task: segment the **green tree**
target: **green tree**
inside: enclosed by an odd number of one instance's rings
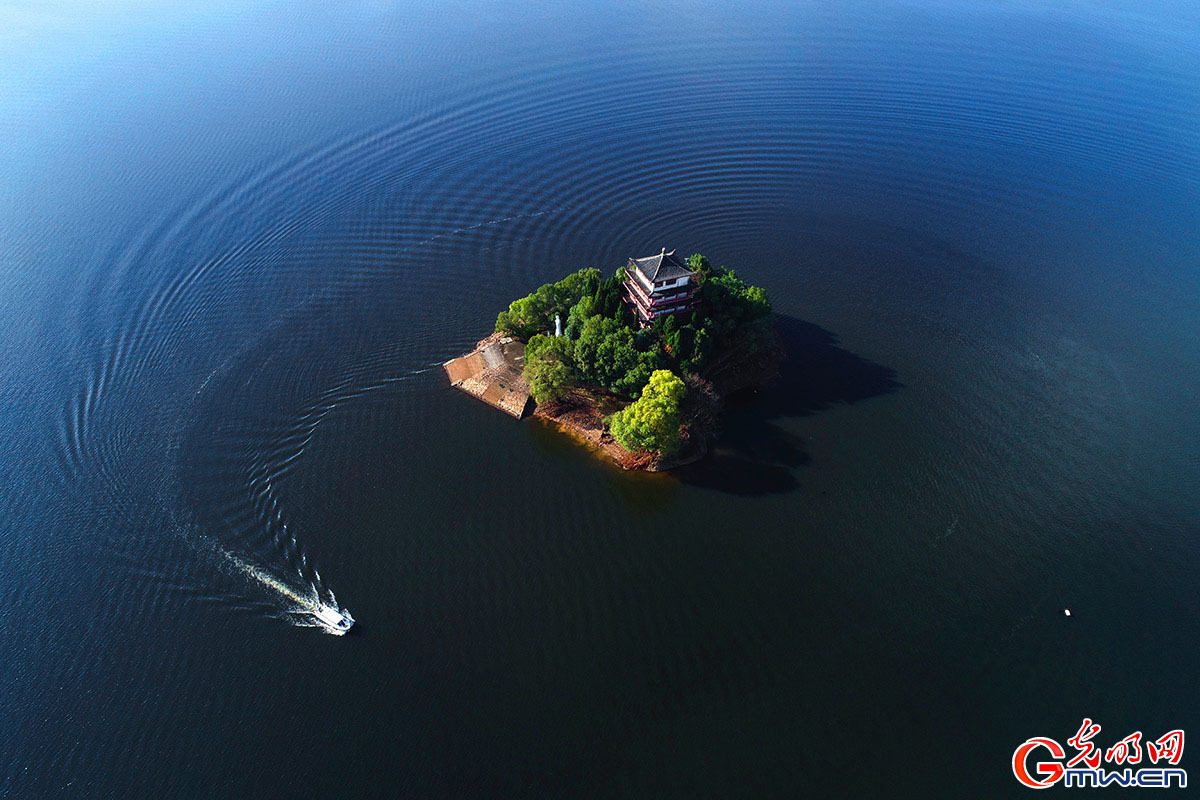
[[[587,268],[567,276],[556,283],[542,285],[532,294],[512,302],[508,311],[499,313],[495,330],[525,339],[552,328],[556,314],[566,316],[570,308],[581,300],[585,295],[594,295],[600,286],[601,273],[595,268]]]
[[[564,337],[558,337],[535,334],[526,345],[523,374],[526,381],[530,386],[530,393],[538,404],[542,404],[562,399],[578,380],[572,356],[571,342]]]
[[[745,309],[747,317],[751,320],[756,320],[764,318],[770,314],[772,309],[770,302],[764,289],[756,286],[747,286],[738,299]]]
[[[615,359],[627,357],[621,346],[624,342],[618,333],[623,327],[615,320],[601,316],[593,316],[585,321],[581,329],[579,338],[575,345],[576,361],[583,379],[605,386],[618,371]],[[632,364],[631,358],[629,363],[621,366],[618,374],[623,374]],[[629,349],[634,350],[630,332]]]
[[[634,334],[627,326],[616,320],[597,315],[586,320],[574,345],[574,357],[580,376],[585,380],[625,396],[631,396],[641,389],[649,378],[650,373],[660,365],[660,354],[658,348],[643,353],[637,349]]]
[[[695,253],[690,256],[688,260],[688,264],[691,269],[699,274],[701,283],[708,278],[712,271],[711,265],[708,259],[701,254]]]
[[[556,337],[552,335],[536,334],[530,338],[525,349],[525,358],[527,362],[531,358],[535,358],[545,355],[573,364],[573,343],[563,337]]]
[[[601,274],[599,270],[594,268],[585,268],[571,274],[554,284],[555,296],[555,303],[558,308],[559,313],[564,313],[569,308],[577,303],[585,296],[594,295],[601,283]]]
[[[732,334],[741,327],[765,320],[771,312],[771,306],[765,291],[761,287],[747,286],[737,275],[735,271],[723,267],[713,271],[702,287],[700,293],[703,311],[708,318],[703,327],[710,335],[720,339]]]
[[[593,294],[583,296],[569,311],[564,331],[567,337],[573,340],[579,338],[584,322],[597,314],[597,297]]]
[[[694,338],[689,353],[680,356],[680,369],[685,373],[698,372],[703,365],[710,349],[710,339],[706,330],[699,330],[694,332]],[[681,352],[683,348],[684,329],[681,329]],[[691,326],[685,326],[690,330]]]
[[[640,355],[634,344],[633,334],[628,328],[616,322],[616,327],[601,340],[596,351],[595,374],[597,382],[614,392],[627,395],[624,380],[629,372],[638,366]]]
[[[508,312],[501,312],[497,317],[496,331],[507,333],[526,339],[539,332],[547,330],[553,319],[551,312],[554,308],[554,286],[546,283],[533,294],[511,302]]]
[[[621,377],[615,380],[609,388],[616,393],[628,397],[636,396],[647,384],[653,372],[661,367],[661,357],[659,351],[652,351],[648,352],[639,352],[635,362]]]
[[[615,274],[601,284],[596,293],[596,312],[606,317],[617,319],[621,317],[623,311],[622,294],[622,284],[625,278],[625,269],[622,267],[617,270]]]
[[[673,336],[673,340],[669,342],[673,357],[681,361],[691,359],[694,353],[697,333],[696,329],[692,325],[688,324],[681,327]]]
[[[639,399],[621,411],[610,416],[607,421],[614,436],[622,446],[631,451],[656,451],[667,454],[679,446],[679,407],[686,390],[683,381],[668,370],[658,370],[652,373]]]
[[[555,359],[545,359],[526,366],[526,379],[529,385],[531,395],[537,403],[542,405],[564,399],[574,384],[574,374],[569,366]]]
[[[679,329],[679,323],[674,313],[657,318],[654,323],[654,326],[664,338],[672,336]]]

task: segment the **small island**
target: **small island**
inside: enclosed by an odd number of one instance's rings
[[[663,248],[658,255],[631,259],[606,280],[597,268],[585,268],[515,301],[498,316],[495,332],[480,342],[475,350],[444,365],[452,384],[518,418],[525,415],[530,397],[536,405],[534,413],[603,451],[625,469],[663,470],[701,459],[716,432],[723,399],[736,391],[763,386],[775,376],[782,353],[771,323],[771,305],[763,288],[745,284],[731,268],[713,268],[706,257],[696,253],[685,261]]]

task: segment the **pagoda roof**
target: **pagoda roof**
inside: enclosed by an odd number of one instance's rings
[[[694,275],[694,271],[689,268],[685,262],[675,255],[675,250],[667,252],[664,247],[660,254],[642,258],[630,258],[628,266],[636,269],[647,280],[651,282],[669,280],[681,277]]]

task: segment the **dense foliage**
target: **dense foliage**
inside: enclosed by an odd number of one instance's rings
[[[530,338],[525,351],[525,376],[535,400],[540,403],[563,399],[574,385],[582,384],[599,386],[620,396],[633,397],[645,386],[652,372],[661,365],[663,358],[660,346],[642,350],[638,349],[633,331],[621,321],[594,314],[586,318],[581,326],[570,326],[579,333],[577,338],[537,334]],[[592,298],[584,297],[579,304],[588,304]]]
[[[582,378],[586,381],[603,386],[620,395],[633,396],[645,385],[654,369],[661,365],[661,349],[656,346],[640,352],[636,346],[633,331],[620,321],[596,315],[586,320],[574,345],[575,362]]]
[[[545,284],[532,294],[512,302],[508,310],[497,315],[496,331],[512,334],[526,340],[536,333],[553,329],[555,315],[560,314],[566,317],[568,310],[586,295],[595,295],[601,283],[601,274],[598,269],[588,268],[572,274],[554,284]]]
[[[526,339],[525,376],[535,401],[541,404],[567,399],[575,388],[597,387],[624,398],[638,398],[629,408],[611,417],[614,435],[629,449],[660,450],[674,446],[678,432],[678,408],[685,386],[678,376],[699,373],[710,358],[716,342],[728,343],[736,337],[742,351],[757,347],[766,335],[771,306],[763,289],[745,284],[732,269],[712,267],[705,257],[696,253],[688,261],[700,280],[699,305],[693,312],[662,317],[650,328],[640,329],[622,301],[623,267],[605,281],[597,269],[583,269],[518,300],[498,316],[496,330]],[[563,318],[564,336],[552,336],[555,314]],[[672,413],[676,430],[666,434]],[[677,398],[674,383],[664,383],[669,375],[679,386]]]
[[[530,386],[530,393],[538,404],[544,404],[562,399],[577,381],[572,354],[571,340],[565,338],[535,334],[529,341],[526,347],[524,361],[524,376]]]
[[[656,451],[669,454],[678,447],[680,422],[679,407],[685,393],[685,383],[670,370],[657,370],[651,374],[640,398],[621,411],[610,416],[607,421],[614,436],[622,446],[631,451]]]

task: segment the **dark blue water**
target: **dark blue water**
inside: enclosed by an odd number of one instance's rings
[[[851,3],[832,6],[657,4],[569,9],[538,5],[115,4],[11,3],[0,11],[0,771],[3,797],[584,797],[1005,796],[1018,790],[1008,759],[1028,736],[1069,737],[1087,715],[1104,725],[1100,741],[1196,725],[1200,562],[1200,18],[1191,4]],[[534,422],[517,423],[447,387],[438,364],[470,347],[512,297],[586,264],[609,268],[664,246],[703,252],[770,291],[791,356],[776,387],[734,404],[712,458],[675,476],[625,475]],[[328,637],[289,613],[311,587],[337,596],[361,622],[356,636]]]

